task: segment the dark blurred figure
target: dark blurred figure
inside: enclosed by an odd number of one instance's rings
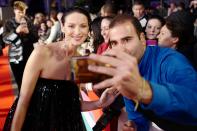
[[[196,38],[197,40],[197,1],[196,0],[192,0],[194,1],[191,1],[189,7],[190,11],[193,15],[195,19],[194,26],[194,35]]]
[[[177,6],[177,10],[181,11],[185,10],[185,3],[183,2],[179,2]]]
[[[158,4],[156,7],[157,11],[158,11],[158,15],[159,15],[164,18],[167,16],[167,10],[168,6],[164,1],[162,4]]]
[[[104,40],[101,34],[101,25],[102,17],[98,17],[94,19],[91,23],[91,36],[93,40],[94,52],[95,53],[96,53],[99,46]]]
[[[145,27],[147,23],[147,19],[148,19],[146,14],[145,13],[145,8],[144,4],[141,0],[138,0],[134,1],[132,8],[133,13],[134,17],[136,17],[139,21],[141,25],[143,28],[144,31],[145,29]]]
[[[102,6],[100,10],[100,14],[102,17],[107,16],[113,16],[117,15],[118,10],[116,6],[115,5],[115,4],[107,2],[107,3]]]
[[[39,12],[40,13],[36,13],[34,16],[34,20],[33,23],[37,30],[39,30],[41,23],[45,22],[45,17],[43,13]]]
[[[168,9],[168,16],[172,13],[177,11],[178,9],[177,8],[177,4],[175,2],[171,2]]]
[[[0,22],[0,56],[4,55],[3,54],[3,49],[5,46],[5,45],[2,39],[3,27],[3,23],[1,19]]]

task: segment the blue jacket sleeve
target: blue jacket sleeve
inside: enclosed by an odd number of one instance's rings
[[[162,72],[163,76],[158,76],[158,80],[156,82],[154,81],[149,81],[152,89],[153,95],[151,103],[147,105],[141,104],[141,107],[146,110],[147,109],[152,110],[154,113],[162,118],[166,119],[183,124],[197,124],[197,91],[197,74],[194,68],[183,58],[178,59],[170,57],[166,59],[168,59],[169,60],[164,62],[160,68]]]
[[[134,102],[130,100],[125,97],[124,98],[125,103],[127,114],[128,112],[128,119],[134,121],[137,126],[137,131],[149,131],[149,127],[150,123],[148,119],[147,119],[140,113],[136,111],[134,111]]]

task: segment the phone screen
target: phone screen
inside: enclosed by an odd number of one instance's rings
[[[75,56],[73,57],[72,57],[71,61],[72,77],[74,81],[75,79],[75,82],[80,83],[89,83],[87,82],[97,83],[105,79],[109,78],[109,76],[102,74],[97,73],[89,71],[88,69],[88,65],[101,65],[103,64],[94,61],[88,58],[90,57],[86,56]]]

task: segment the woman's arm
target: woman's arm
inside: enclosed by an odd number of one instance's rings
[[[61,30],[60,25],[58,22],[55,22],[53,26],[51,27],[51,31],[49,36],[45,41],[46,44],[49,44],[55,41],[56,41],[59,31]]]
[[[27,63],[24,71],[22,83],[19,99],[16,110],[14,116],[11,128],[11,131],[20,131],[22,128],[23,123],[25,119],[26,114],[29,104],[31,98],[35,88],[36,83],[42,69],[45,58],[46,59],[44,55],[45,49],[43,52],[43,48],[38,47],[34,49],[34,50],[30,56]]]
[[[106,90],[104,91],[99,99],[100,100],[94,101],[81,101],[81,110],[84,111],[89,111],[97,109],[106,107],[110,105],[120,93],[115,89],[113,88],[106,88],[108,89],[104,89]]]
[[[81,110],[84,111],[89,111],[98,109],[102,108],[101,104],[99,100],[95,100],[97,101],[81,101]]]

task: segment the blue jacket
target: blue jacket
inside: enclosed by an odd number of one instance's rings
[[[150,84],[152,91],[153,91],[153,95],[151,103],[147,105],[141,104],[138,112],[134,112],[133,105],[134,103],[129,100],[125,98],[125,103],[128,114],[129,119],[133,119],[135,121],[139,121],[139,119],[144,120],[136,124],[139,125],[147,125],[147,118],[152,121],[154,121],[157,125],[165,130],[183,130],[187,129],[188,130],[193,129],[197,130],[197,73],[188,60],[181,54],[171,49],[166,48],[154,47],[147,47],[144,56],[143,56],[139,65],[139,69],[141,74]],[[138,117],[132,117],[136,115]]]

